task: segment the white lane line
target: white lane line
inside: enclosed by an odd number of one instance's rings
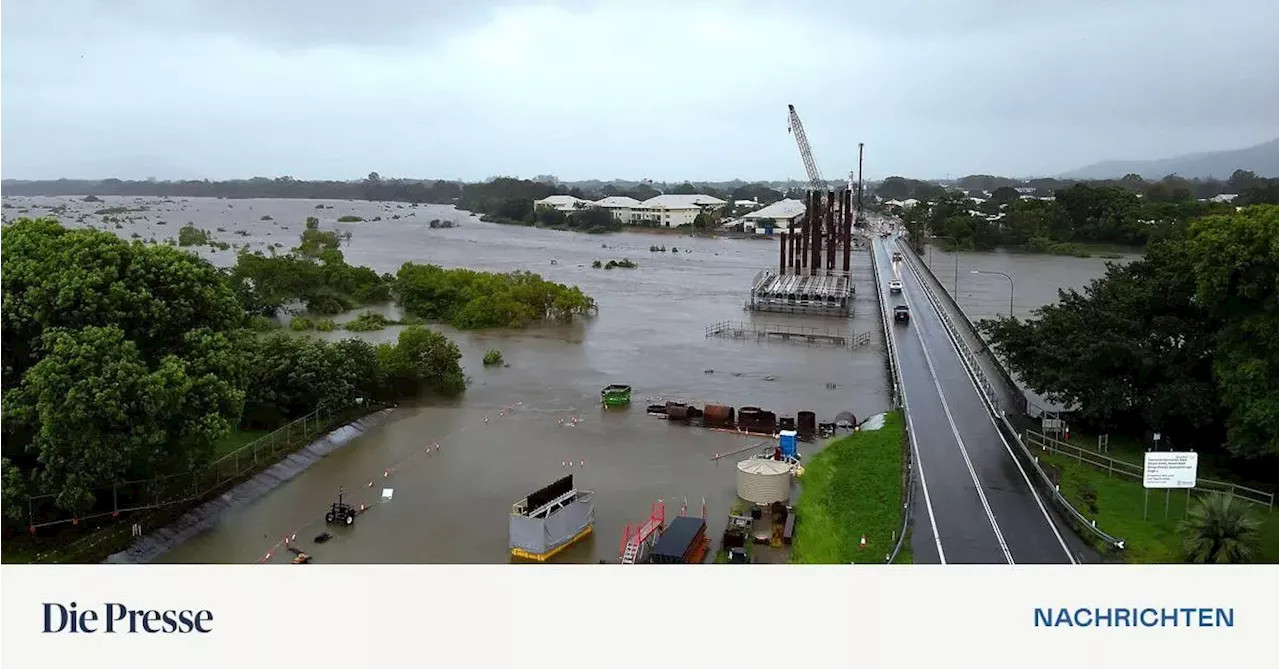
[[[937,377],[936,370],[916,319],[911,317],[910,323],[921,345],[930,374],[935,386],[951,431],[960,450],[968,471],[1002,552],[1008,564],[1015,564],[1012,556],[974,468],[965,445],[946,400],[945,394]]]
[[[931,531],[939,558],[940,564],[947,564],[942,544],[938,533],[936,520],[927,483],[927,479],[915,434],[915,429],[912,421],[905,386],[903,382],[901,392],[901,399],[907,422],[909,440],[911,445],[916,469],[919,475]],[[898,352],[898,346],[893,346],[893,353],[899,374],[901,374],[901,357]],[[888,296],[885,295],[882,287],[876,287],[882,297],[882,304],[888,304]],[[888,336],[897,336],[892,331]],[[873,262],[877,261],[873,257]]]
[[[1043,501],[1018,458],[1013,451],[1009,442],[995,421],[994,414],[996,409],[985,396],[981,390],[973,372],[964,361],[964,357],[956,342],[948,337],[960,358],[962,365],[966,370],[966,374],[979,398],[989,407],[990,411],[987,416],[1005,448],[1006,452],[1014,462],[1038,507],[1049,526],[1061,548],[1071,564],[1076,565],[1078,561],[1068,546],[1048,511]],[[925,280],[914,266],[910,269],[922,285]],[[935,313],[941,306],[930,303]]]

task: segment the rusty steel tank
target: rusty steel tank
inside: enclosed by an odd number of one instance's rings
[[[780,430],[796,430],[796,419],[792,416],[777,416],[777,428]]]
[[[760,411],[759,422],[756,432],[768,434],[775,434],[777,431],[777,417],[772,411]]]
[[[731,428],[735,426],[735,411],[733,407],[722,405],[710,404],[705,407],[703,419],[704,424],[709,427],[722,428]]]
[[[797,413],[797,432],[799,437],[806,439],[812,439],[817,433],[817,424],[815,412],[809,411],[801,411]]]
[[[737,414],[737,426],[741,429],[748,431],[757,432],[760,425],[762,411],[759,407],[749,406],[739,407]]]
[[[668,402],[666,405],[666,414],[669,421],[688,422],[690,415],[690,407],[684,403]]]

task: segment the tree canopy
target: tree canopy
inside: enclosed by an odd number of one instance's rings
[[[1138,433],[1153,429],[1168,434],[1173,442],[1245,460],[1277,455],[1278,396],[1277,391],[1277,281],[1277,206],[1262,205],[1193,220],[1185,234],[1152,243],[1143,259],[1124,265],[1110,264],[1105,274],[1081,291],[1060,291],[1060,302],[1040,308],[1030,320],[992,319],[978,324],[1017,374],[1031,387],[1055,401],[1077,406],[1079,419],[1100,429]]]
[[[366,268],[347,267],[336,248],[325,248],[319,260],[302,255],[273,256],[242,255],[236,269],[225,273],[194,254],[164,245],[125,242],[108,232],[66,229],[53,220],[21,219],[3,229],[3,303],[0,315],[3,331],[3,496],[5,521],[26,520],[28,495],[51,494],[56,508],[79,514],[111,501],[111,488],[118,482],[189,474],[211,461],[216,443],[238,428],[273,428],[319,408],[330,415],[368,400],[392,401],[421,393],[455,394],[466,388],[457,347],[441,334],[416,326],[402,331],[396,344],[373,345],[359,340],[328,343],[283,334],[261,337],[247,330],[251,315],[271,314],[282,300],[300,298],[314,300],[313,287],[370,300],[375,288],[389,294],[389,282]],[[575,289],[537,290],[544,282],[531,274],[506,278],[507,296],[528,297],[551,315],[586,297]]]

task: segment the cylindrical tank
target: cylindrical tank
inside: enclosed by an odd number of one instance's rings
[[[788,500],[790,493],[792,468],[784,462],[758,458],[751,458],[738,463],[737,493],[740,498],[755,504],[770,504]]]
[[[796,430],[796,419],[792,416],[778,416],[777,421],[777,426],[779,430]]]
[[[745,406],[738,409],[737,416],[738,427],[750,431],[756,431],[759,425],[761,417],[761,408],[752,406]]]
[[[668,403],[666,409],[668,420],[677,421],[687,421],[688,419],[689,408],[687,405],[678,403]]]
[[[705,407],[704,414],[704,422],[707,426],[714,427],[732,427],[735,422],[735,413],[733,407],[722,405],[716,405],[712,404]]]
[[[809,411],[800,411],[797,415],[797,432],[803,437],[810,438],[817,434],[817,425],[815,412]]]
[[[761,411],[756,430],[758,432],[772,434],[776,432],[777,419],[775,413],[768,411]]]

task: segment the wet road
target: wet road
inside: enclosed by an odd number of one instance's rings
[[[236,563],[256,561],[283,537],[296,532],[317,563],[490,563],[507,561],[507,520],[512,503],[564,474],[575,473],[580,487],[596,490],[597,534],[556,559],[569,562],[615,561],[625,525],[644,521],[654,500],[665,498],[671,516],[686,496],[695,514],[706,497],[711,536],[718,538],[735,497],[735,457],[712,464],[710,456],[761,441],[675,425],[644,415],[647,397],[758,406],[789,415],[807,408],[826,421],[842,410],[863,417],[889,408],[877,307],[871,288],[869,254],[855,255],[855,318],[838,320],[744,313],[743,306],[754,273],[777,262],[776,243],[633,233],[600,236],[486,224],[450,207],[343,201],[104,198],[102,203],[84,203],[75,198],[6,198],[6,217],[47,213],[57,206],[63,222],[162,241],[188,220],[223,241],[260,250],[278,243],[282,252],[295,245],[306,216],[318,216],[321,229],[352,233],[342,248],[349,262],[393,272],[406,260],[494,271],[531,270],[550,280],[579,286],[599,301],[600,315],[569,326],[550,325],[518,331],[460,332],[432,325],[458,342],[471,386],[459,400],[401,407],[387,424],[354,440],[253,504],[229,510],[215,527],[160,557],[161,562]],[[759,320],[872,333],[872,343],[856,350],[781,342],[769,344],[704,337],[704,328],[719,320]],[[351,529],[336,529],[333,541],[313,547],[319,519],[341,485],[352,491],[354,503],[378,504]],[[625,411],[601,411],[599,390],[612,382],[633,385],[634,405]],[[369,333],[311,333],[329,339],[357,336],[379,342],[395,338],[400,327]],[[591,269],[591,261],[628,258],[640,263],[638,269]],[[480,361],[488,348],[501,349],[509,367],[484,367]],[[118,225],[93,212],[114,207],[131,208]],[[219,264],[234,262],[234,252],[204,249],[197,251]],[[457,221],[461,228],[429,228],[432,219]],[[361,216],[367,223],[338,223],[343,215]],[[382,488],[393,488],[393,500],[379,504]],[[572,428],[561,424],[576,414],[582,421]],[[273,562],[288,562],[289,554],[277,550]],[[519,404],[516,410],[498,418],[500,410]],[[421,454],[438,441],[442,449]]]
[[[1064,537],[988,413],[914,272],[908,266],[890,260],[896,245],[892,240],[875,240],[875,257],[887,277],[891,272],[903,282],[903,293],[893,296],[882,286],[885,305],[907,304],[912,312],[909,323],[894,323],[893,329],[919,482],[912,544],[917,563],[1022,564],[1075,563]]]

